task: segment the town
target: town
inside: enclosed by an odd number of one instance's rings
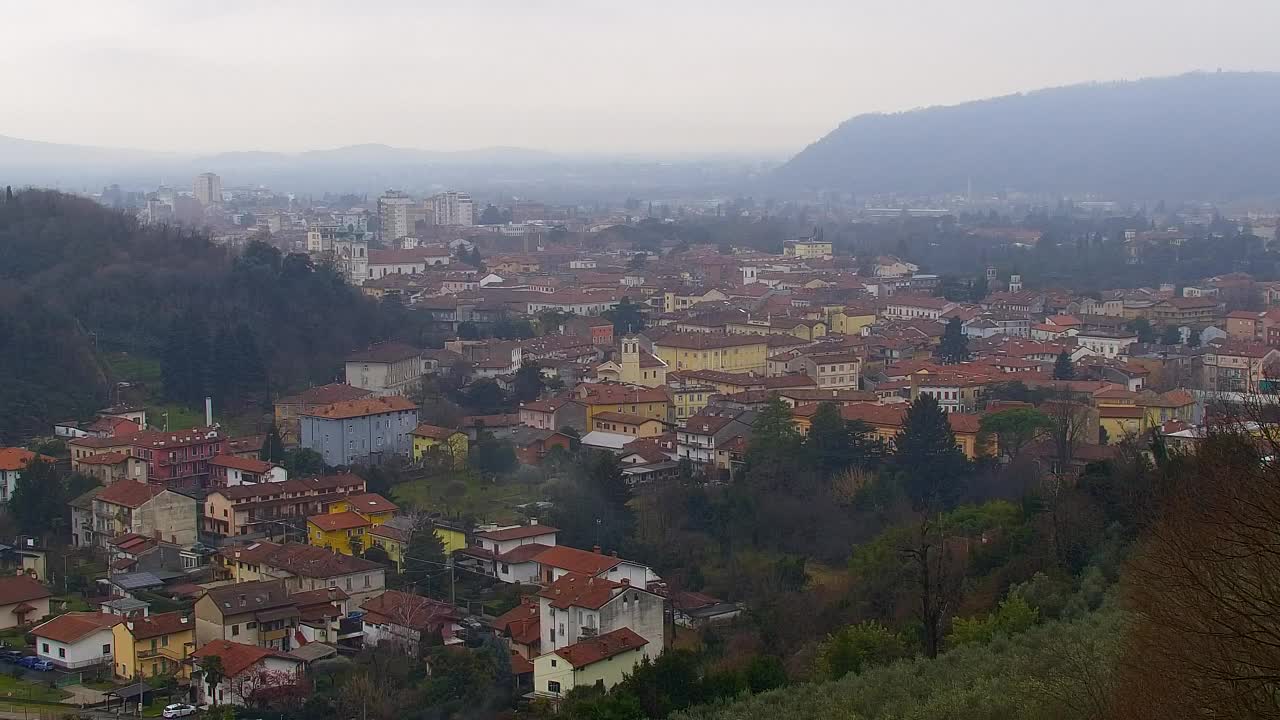
[[[1090,505],[1158,451],[1194,453],[1230,409],[1270,406],[1280,383],[1280,282],[1249,273],[1249,259],[1276,252],[1275,216],[1226,217],[1197,206],[1139,214],[1107,202],[1059,207],[1052,230],[1012,219],[1028,198],[991,199],[989,211],[846,206],[758,241],[696,240],[725,219],[768,227],[770,214],[739,203],[592,208],[524,202],[479,207],[465,191],[302,202],[261,189],[224,189],[217,174],[201,173],[188,190],[129,195],[109,186],[94,202],[133,214],[145,229],[184,223],[209,228],[210,248],[229,253],[243,282],[284,283],[289,272],[333,278],[346,303],[367,303],[392,330],[357,346],[327,348],[339,361],[289,378],[269,359],[279,341],[245,325],[217,332],[180,315],[153,356],[93,331],[107,368],[109,406],[35,427],[12,425],[0,457],[0,501],[8,505],[0,554],[0,631],[14,675],[0,689],[33,709],[182,716],[218,706],[302,716],[400,717],[408,706],[587,717],[629,691],[650,717],[807,680],[836,679],[875,659],[838,659],[871,622],[886,661],[968,643],[973,623],[1005,621],[1003,614],[1034,595],[1008,588],[1053,582],[1074,599],[1088,594],[1088,573],[1116,573],[1101,557],[1139,522],[1115,497]],[[956,518],[920,531],[913,553],[943,552],[964,580],[943,603],[888,559],[863,553],[918,513]],[[1165,277],[1148,285],[1109,287],[1046,265],[1070,250],[1108,265],[1107,273]],[[1186,278],[1200,248],[1240,244],[1223,273]],[[1051,556],[1019,565],[1016,538],[1047,532],[1038,517],[1053,517]],[[702,676],[697,697],[653,703],[640,686]],[[931,232],[979,248],[966,265],[939,263]],[[1048,510],[1015,505],[1048,480],[1073,486],[1080,498],[1033,493]],[[861,223],[861,240],[824,229],[838,216]],[[6,206],[36,201],[37,191],[9,192]]]

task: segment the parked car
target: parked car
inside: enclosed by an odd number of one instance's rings
[[[24,656],[21,651],[13,650],[0,651],[0,660],[8,662],[19,662]]]
[[[30,669],[44,672],[53,670],[55,666],[51,661],[42,659],[36,659],[27,665]]]
[[[196,712],[196,708],[189,704],[178,703],[168,705],[162,710],[162,718],[178,718],[192,715]]]
[[[22,665],[20,666],[30,668],[33,662],[35,662],[39,660],[38,656],[28,655],[17,660],[17,664]]]

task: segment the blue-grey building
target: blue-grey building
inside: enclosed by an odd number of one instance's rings
[[[320,453],[327,465],[346,466],[363,462],[378,463],[392,456],[409,456],[412,451],[412,432],[417,425],[417,406],[402,396],[382,396],[339,402],[300,414],[300,445]]]

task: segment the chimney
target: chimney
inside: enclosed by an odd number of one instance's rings
[[[131,620],[126,622],[126,625],[128,629],[132,632],[134,629],[134,622]]]
[[[595,554],[601,554],[601,547],[598,545],[594,545],[592,549]]]
[[[205,401],[205,415],[206,427],[210,427],[213,425],[212,408],[212,400],[211,396],[206,396]]]

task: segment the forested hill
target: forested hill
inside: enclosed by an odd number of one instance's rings
[[[971,180],[974,191],[1094,192],[1138,199],[1276,197],[1280,191],[1280,73],[1199,73],[1129,82],[1072,86],[895,114],[865,114],[850,119],[776,170],[776,180],[795,187],[868,192],[936,193],[965,191]]]
[[[165,396],[194,406],[204,394],[214,394],[220,407],[266,405],[270,392],[333,379],[343,354],[382,337],[422,341],[402,307],[384,308],[361,295],[327,267],[313,267],[306,255],[284,256],[268,245],[256,244],[239,256],[211,243],[204,234],[182,228],[142,226],[134,219],[86,200],[54,192],[33,190],[0,197],[0,390],[0,443],[51,430],[50,422],[84,417],[107,401],[109,377],[103,355],[124,352],[162,362],[169,376],[182,379]]]

